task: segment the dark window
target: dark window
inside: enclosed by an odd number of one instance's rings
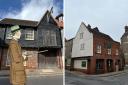
[[[81,67],[86,67],[87,66],[87,62],[86,61],[82,61]]]
[[[83,42],[80,47],[80,50],[84,50],[84,46],[85,47]]]
[[[12,39],[12,35],[11,30],[10,28],[7,28],[6,35],[6,39]]]
[[[44,31],[43,29],[43,44],[45,45],[52,46],[56,46],[57,44],[56,36],[56,32],[54,31],[49,31],[51,30]]]
[[[80,33],[80,39],[83,39],[83,34],[85,33]]]
[[[53,31],[51,31],[51,44],[53,45],[57,45],[56,40],[56,33]]]
[[[102,59],[97,59],[96,62],[96,69],[103,69],[104,65],[104,60]]]

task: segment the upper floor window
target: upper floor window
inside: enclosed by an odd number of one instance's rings
[[[34,30],[32,29],[29,29],[25,30],[25,40],[34,40]]]
[[[119,55],[119,51],[120,50],[116,49],[116,55]]]
[[[84,50],[84,44],[85,43],[81,44],[80,49],[80,50]]]
[[[56,39],[57,35],[56,37],[56,32],[51,30],[43,31],[45,30],[42,31],[43,35],[43,44],[45,45],[52,46],[56,46],[57,44],[57,37]]]
[[[101,45],[97,45],[96,49],[96,53],[101,53]]]
[[[83,39],[83,34],[85,33],[80,33],[80,39]]]
[[[6,39],[12,39],[12,35],[11,30],[10,28],[7,28],[6,33]]]
[[[126,56],[128,56],[128,53],[126,52],[123,54]]]
[[[107,54],[111,54],[111,48],[108,48],[107,50]]]
[[[57,42],[56,37],[56,33],[53,31],[51,31],[51,44],[53,45],[57,45],[57,43],[56,40]]]

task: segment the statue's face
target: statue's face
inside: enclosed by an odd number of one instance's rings
[[[20,39],[21,35],[21,31],[19,30],[17,31],[16,31],[14,36],[13,37],[17,39]]]

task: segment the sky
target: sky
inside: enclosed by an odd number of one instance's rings
[[[128,0],[65,0],[65,14],[64,12],[65,18],[65,35],[67,39],[69,39],[75,37],[76,33],[77,32],[82,21],[87,25],[90,24],[94,29],[94,27],[98,27],[100,31],[111,36],[113,39],[120,42],[120,39],[123,34],[125,30],[124,31],[124,26],[128,25]]]
[[[50,10],[51,7],[53,7],[53,16],[57,16],[58,14],[63,12],[63,0],[0,0],[0,19],[7,18],[23,19],[28,20],[39,21],[43,15],[46,11],[46,10]]]

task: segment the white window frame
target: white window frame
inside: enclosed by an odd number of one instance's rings
[[[116,55],[119,55],[119,51],[120,50],[116,49]]]
[[[51,42],[53,43],[50,43],[56,46],[57,45],[57,41],[55,32],[53,31],[51,31],[51,37],[50,35],[51,38]]]
[[[28,29],[26,30],[25,31],[25,40],[34,40],[34,29]],[[29,36],[29,38],[26,37]],[[31,34],[30,32],[31,30]],[[33,36],[30,36],[31,35]]]
[[[97,45],[96,48],[96,53],[101,53],[101,45]]]
[[[112,52],[111,48],[108,48],[107,50],[107,54],[111,55],[110,54],[112,53],[111,50]]]
[[[125,56],[128,56],[128,53],[124,53]]]

